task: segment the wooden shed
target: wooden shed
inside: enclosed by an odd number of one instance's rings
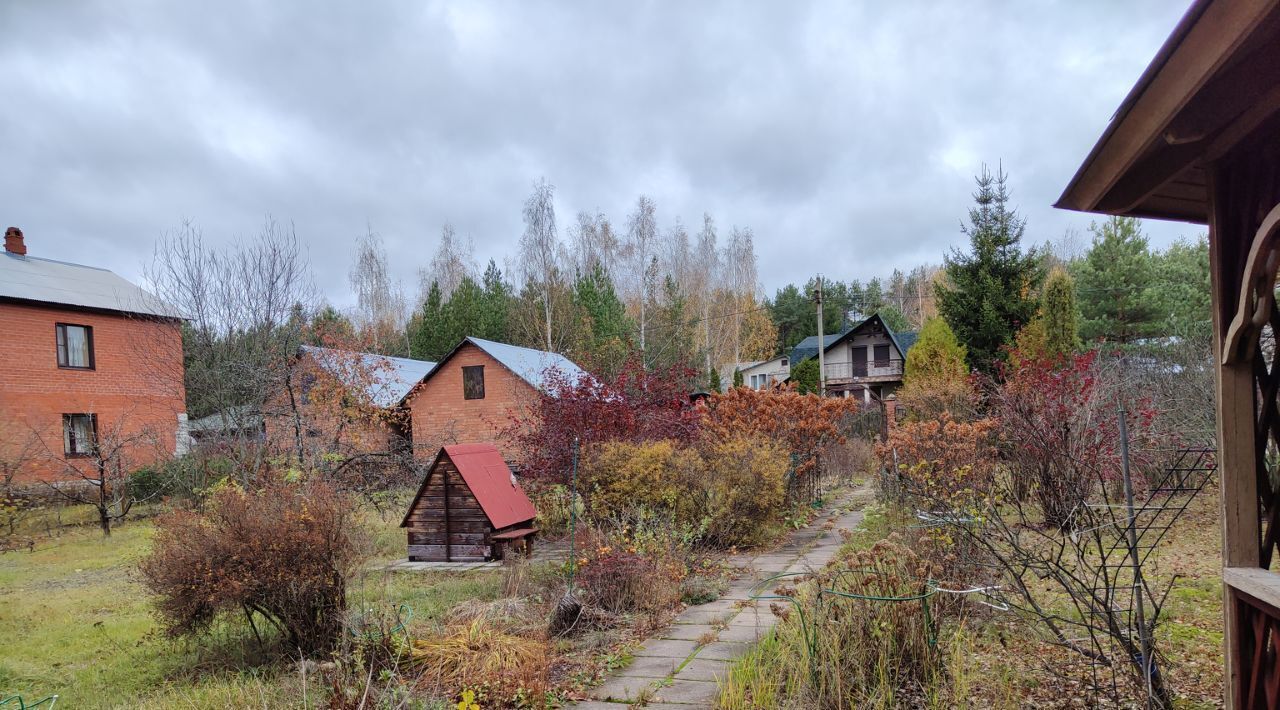
[[[412,561],[483,561],[501,559],[508,544],[522,544],[527,552],[537,531],[533,524],[537,512],[498,450],[492,443],[447,445],[438,452],[400,526],[407,528],[408,556]]]

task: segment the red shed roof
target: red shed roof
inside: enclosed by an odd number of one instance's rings
[[[495,445],[488,443],[448,445],[442,448],[432,465],[433,470],[443,456],[448,456],[460,473],[471,492],[479,503],[495,529],[533,520],[536,516],[536,510],[525,493],[517,483],[513,474]],[[405,526],[428,481],[424,480],[401,526]]]

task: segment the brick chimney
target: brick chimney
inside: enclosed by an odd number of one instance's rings
[[[27,252],[22,231],[16,227],[9,227],[5,233],[4,246],[6,252],[26,256]]]

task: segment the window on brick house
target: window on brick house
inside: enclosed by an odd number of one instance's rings
[[[463,379],[464,399],[468,400],[481,399],[485,399],[484,366],[465,366],[462,368],[463,374]]]
[[[63,368],[84,369],[94,369],[93,335],[91,326],[67,324],[55,324],[57,358],[58,366]]]
[[[69,457],[76,456],[93,456],[97,435],[95,414],[63,414],[64,454]]]

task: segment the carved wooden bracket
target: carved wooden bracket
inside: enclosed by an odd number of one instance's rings
[[[1252,357],[1262,328],[1269,321],[1275,298],[1274,291],[1280,259],[1280,203],[1271,209],[1256,232],[1247,260],[1238,301],[1237,311],[1227,331],[1222,353],[1223,364],[1235,364],[1249,362]]]

